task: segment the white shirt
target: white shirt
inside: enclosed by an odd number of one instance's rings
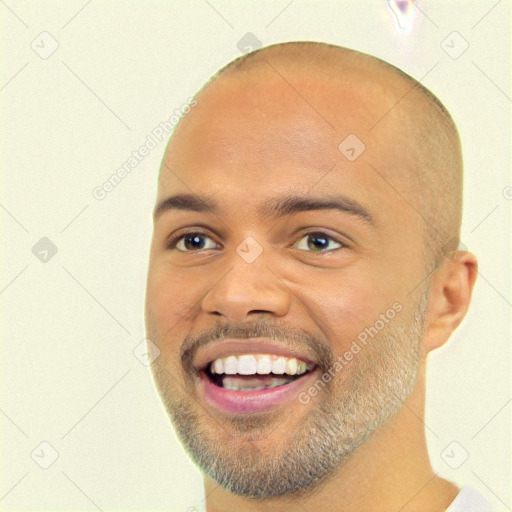
[[[489,502],[485,499],[483,495],[470,486],[464,486],[446,511],[447,512],[494,512],[494,509]]]

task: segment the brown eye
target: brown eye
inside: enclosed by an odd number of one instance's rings
[[[303,236],[295,247],[299,249],[304,250],[311,252],[329,252],[339,248],[344,247],[344,244],[323,232],[311,232]],[[331,244],[335,244],[334,248]],[[305,240],[305,242],[301,241]]]
[[[202,233],[194,232],[196,233],[189,233],[181,235],[170,242],[168,248],[171,249],[176,249],[183,252],[193,252],[206,249],[211,249],[216,247],[215,244],[210,237]],[[207,242],[210,241],[211,243]]]

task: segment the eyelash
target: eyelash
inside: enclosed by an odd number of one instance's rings
[[[177,250],[184,253],[192,253],[197,252],[209,249],[187,250],[179,249],[176,247],[179,242],[187,237],[192,237],[195,235],[199,235],[205,238],[212,238],[207,234],[200,231],[192,231],[187,233],[179,235],[173,238],[169,241],[167,245],[167,249],[172,250]],[[315,235],[320,235],[327,240],[332,241],[340,245],[340,246],[333,249],[315,251],[309,250],[304,252],[321,253],[333,252],[348,246],[340,240],[322,231],[311,231],[303,234],[298,240],[299,241],[303,239],[308,236]]]

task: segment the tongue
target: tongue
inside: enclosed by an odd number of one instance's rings
[[[292,376],[285,375],[281,376],[270,375],[250,375],[246,376],[242,375],[224,375],[222,378],[222,384],[224,388],[248,390],[268,388],[284,385],[296,379]]]

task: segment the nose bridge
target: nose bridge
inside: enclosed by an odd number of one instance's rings
[[[257,250],[252,241],[247,239],[239,245],[231,258],[226,263],[227,273],[211,288],[202,300],[202,311],[211,314],[219,314],[234,322],[243,322],[252,314],[265,312],[278,316],[284,316],[288,311],[290,303],[290,292],[287,288],[270,269],[267,265],[266,256],[261,249]]]

